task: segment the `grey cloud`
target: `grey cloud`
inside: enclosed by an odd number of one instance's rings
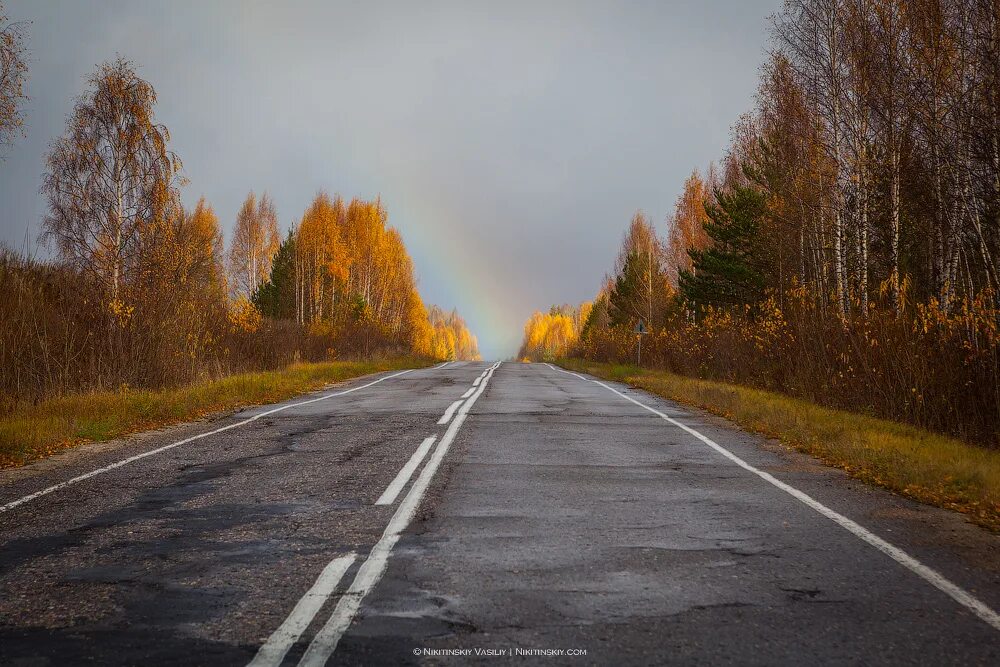
[[[7,0],[9,15],[32,21],[30,43],[32,53],[28,136],[14,147],[0,166],[0,238],[13,245],[36,235],[44,205],[37,193],[46,145],[62,131],[65,116],[95,65],[119,53],[137,62],[160,96],[158,115],[171,129],[174,148],[185,161],[187,202],[205,194],[228,227],[248,189],[267,190],[275,197],[283,225],[291,226],[318,188],[365,197],[381,195],[413,255],[425,300],[463,311],[490,358],[515,352],[522,323],[534,308],[592,297],[633,211],[641,208],[662,224],[687,173],[722,155],[732,122],[750,107],[764,47],[766,15],[777,9],[777,0],[685,2],[379,3],[357,2],[107,2]]]

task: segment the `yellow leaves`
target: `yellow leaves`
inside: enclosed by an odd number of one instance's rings
[[[570,309],[564,306],[562,310],[554,308],[548,313],[535,312],[525,325],[523,342],[519,353],[520,357],[538,360],[550,360],[567,356],[572,347],[576,345],[582,328],[592,308],[591,302],[586,302],[577,309]]]
[[[591,314],[594,306],[593,302],[587,301],[581,303],[578,312],[578,316],[576,319],[576,327],[578,331],[585,325]]]
[[[120,299],[112,299],[108,304],[109,311],[120,326],[124,326],[130,321],[135,310],[135,306],[126,304]]]
[[[262,317],[257,307],[244,297],[240,296],[232,305],[228,313],[229,322],[233,329],[238,333],[254,333],[258,331],[262,321]]]
[[[335,332],[335,328],[330,322],[324,321],[317,321],[307,325],[307,329],[310,335],[321,337],[325,337],[332,336]]]
[[[407,345],[415,354],[444,359],[478,359],[477,342],[457,315],[446,316],[436,307],[429,314],[417,290],[412,263],[399,232],[388,225],[388,214],[379,200],[369,201],[356,198],[347,203],[340,197],[320,192],[306,210],[295,232],[296,313],[302,323],[328,323],[331,335],[353,336],[347,331],[366,331],[364,346],[366,350],[373,334],[380,344]]]
[[[229,256],[229,267],[235,285],[246,298],[252,297],[258,286],[264,282],[270,274],[272,261],[280,245],[277,223],[277,214],[273,203],[265,193],[259,200],[251,191],[245,200],[238,214]]]
[[[913,324],[914,331],[927,336],[935,336],[941,339],[950,339],[963,340],[969,350],[974,351],[981,348],[990,348],[1000,343],[998,335],[998,322],[1000,322],[1000,310],[996,306],[996,301],[992,290],[984,290],[971,298],[967,297],[954,300],[947,309],[937,298],[932,298],[926,303],[915,304],[916,315]]]
[[[441,360],[476,360],[480,359],[477,339],[467,328],[463,319],[454,311],[446,316],[438,307],[432,306],[429,315],[429,322],[432,329],[430,343],[431,357]]]
[[[410,289],[407,319],[409,329],[411,350],[416,354],[425,357],[434,357],[432,339],[434,331],[429,320],[427,309],[416,289]]]
[[[709,199],[709,193],[705,183],[696,169],[684,183],[684,188],[676,203],[674,212],[669,221],[669,235],[666,246],[667,267],[674,273],[678,268],[686,270],[691,269],[691,259],[687,251],[705,249],[711,242],[703,227],[710,221],[705,209],[705,204]],[[676,285],[676,275],[672,279]]]

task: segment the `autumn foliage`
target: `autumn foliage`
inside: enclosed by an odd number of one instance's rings
[[[429,311],[428,328],[422,331],[417,348],[421,353],[429,355],[436,359],[457,360],[480,360],[477,338],[469,331],[464,321],[455,310],[447,314],[436,306],[432,306]],[[427,348],[423,347],[426,340]]]
[[[387,212],[379,201],[345,200],[320,193],[281,241],[276,208],[269,196],[249,194],[237,216],[227,252],[217,214],[203,198],[190,210],[181,204],[181,162],[169,147],[170,133],[155,117],[156,93],[127,60],[118,59],[100,67],[75,105],[65,134],[51,145],[42,190],[50,208],[44,222],[44,239],[55,252],[55,261],[41,261],[0,248],[0,279],[6,294],[0,301],[0,410],[70,391],[164,387],[239,372],[282,367],[292,362],[391,355],[413,355],[441,359],[477,359],[477,342],[458,315],[425,306],[417,290],[412,263],[399,233],[389,225]]]
[[[642,343],[643,365],[700,378],[720,380],[776,391],[833,407],[909,423],[984,445],[997,446],[1000,364],[997,322],[1000,315],[983,301],[966,303],[946,314],[935,301],[921,306],[912,320],[897,318],[889,304],[872,307],[867,317],[844,320],[818,305],[808,291],[801,289],[785,294],[783,306],[773,294],[751,312],[747,309],[708,309],[696,320],[679,316],[645,336]],[[573,352],[588,359],[635,364],[637,336],[627,327],[591,329]]]
[[[529,361],[550,361],[568,356],[576,346],[582,329],[590,314],[592,303],[585,302],[578,307],[566,305],[552,307],[548,313],[536,311],[525,325],[523,342],[518,354],[519,359]]]
[[[826,405],[905,422],[991,447],[1000,446],[1000,276],[996,270],[1000,231],[1000,4],[977,0],[787,0],[772,21],[771,55],[761,75],[756,108],[735,123],[732,143],[719,168],[686,180],[666,229],[649,234],[640,215],[631,223],[612,273],[604,279],[590,315],[569,352],[595,360],[635,363],[638,339],[634,326],[641,318],[651,331],[642,340],[643,365],[782,392]],[[525,350],[535,350],[546,329],[538,315],[526,327]]]

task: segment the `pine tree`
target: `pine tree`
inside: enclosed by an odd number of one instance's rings
[[[673,293],[663,264],[663,248],[651,224],[641,213],[637,213],[633,218],[620,250],[608,296],[608,312],[612,325],[631,325],[641,320],[651,327],[659,326],[662,322],[664,311]]]
[[[751,187],[735,186],[731,193],[715,192],[716,204],[705,205],[710,221],[704,229],[712,240],[712,245],[704,250],[689,250],[694,269],[680,272],[680,287],[684,299],[692,304],[720,306],[752,304],[761,300],[764,294],[766,267],[766,260],[759,243],[759,230],[766,211],[766,200],[762,193]]]
[[[252,300],[262,315],[277,319],[293,319],[295,315],[295,282],[296,278],[294,261],[296,240],[294,233],[290,230],[285,240],[281,243],[277,252],[274,257],[269,278],[259,286],[253,295]]]
[[[611,325],[631,324],[640,319],[650,320],[646,313],[648,297],[644,292],[651,267],[646,254],[633,251],[627,254],[621,271],[615,279],[614,286],[609,296],[611,321]]]

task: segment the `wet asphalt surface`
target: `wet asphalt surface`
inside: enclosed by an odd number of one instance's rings
[[[593,383],[539,365],[502,364],[462,425],[413,522],[392,551],[384,577],[367,597],[329,664],[664,664],[1000,664],[1000,632],[894,561],[798,501],[735,465],[688,434]],[[294,665],[383,531],[396,507],[373,504],[425,437],[444,433],[437,420],[489,364],[461,363],[408,373],[353,393],[306,405],[145,458],[0,513],[0,665],[151,664],[243,665],[250,661],[331,559],[354,551],[360,557],[282,664]],[[859,483],[718,419],[618,385],[619,390],[695,428],[739,456],[889,540],[991,606],[1000,610],[1000,539],[951,512],[925,507]],[[135,454],[243,419],[259,408],[116,442],[85,447],[19,470],[0,472],[0,504]],[[549,650],[586,651],[586,655],[509,655]],[[478,657],[475,648],[508,655]]]

